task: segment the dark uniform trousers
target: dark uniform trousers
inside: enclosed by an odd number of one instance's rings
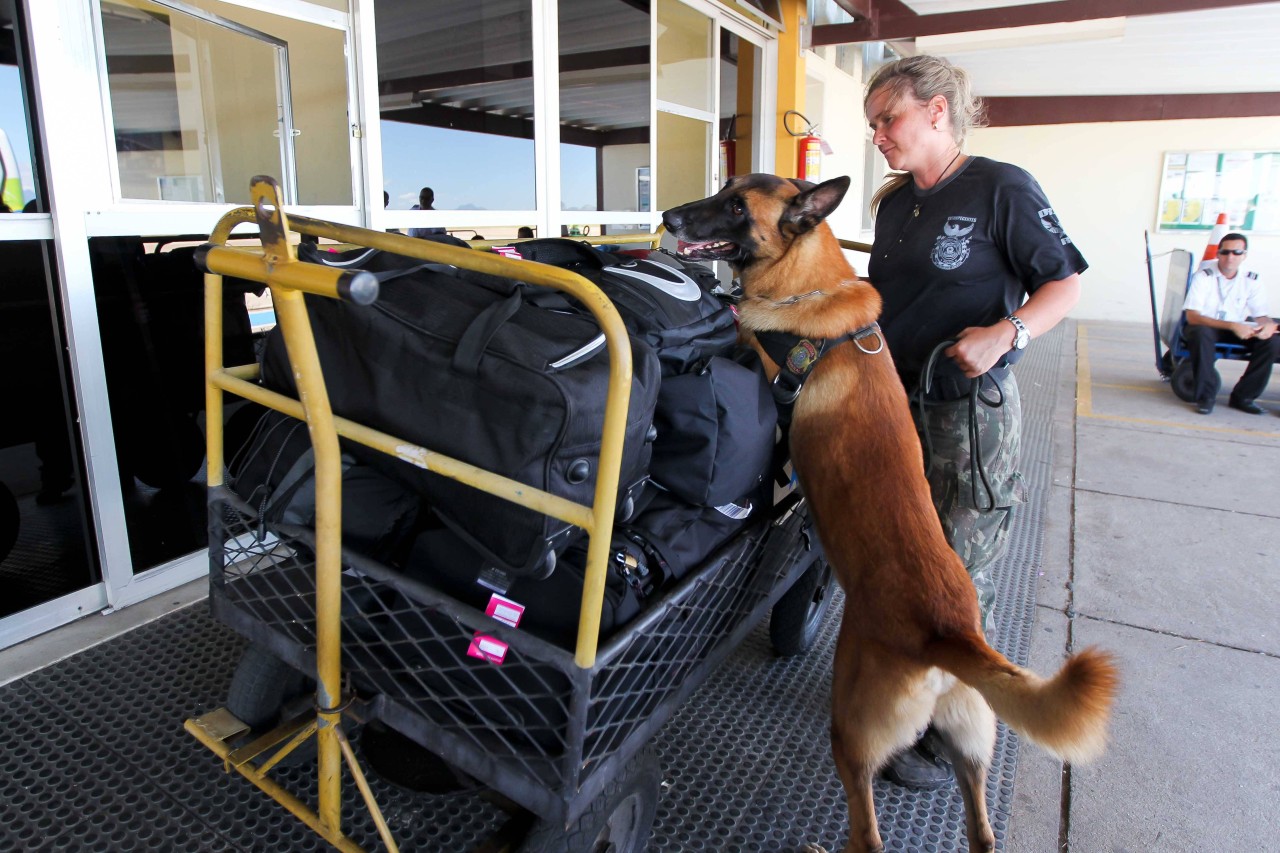
[[[1242,340],[1230,331],[1197,325],[1187,325],[1183,333],[1191,355],[1195,379],[1195,398],[1198,403],[1212,401],[1215,395],[1214,356],[1215,345],[1219,343],[1232,343],[1244,346],[1250,355],[1248,366],[1231,393],[1231,399],[1239,403],[1253,401],[1263,393],[1269,381],[1273,365],[1280,352],[1280,334],[1265,340],[1254,338]]]

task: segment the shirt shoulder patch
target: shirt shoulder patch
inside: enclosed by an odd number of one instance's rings
[[[1254,280],[1258,279],[1258,273],[1251,271],[1246,273],[1246,277],[1250,279],[1254,279]]]
[[[1214,273],[1213,269],[1209,268],[1205,268],[1201,270],[1200,269],[1199,274],[1212,277]]]

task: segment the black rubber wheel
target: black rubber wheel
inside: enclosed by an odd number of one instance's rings
[[[661,767],[655,752],[647,747],[637,754],[577,821],[568,828],[542,820],[537,821],[519,848],[519,853],[639,853],[645,850],[655,817],[662,779]]]
[[[832,574],[829,564],[819,556],[773,607],[770,620],[770,637],[775,653],[781,656],[794,656],[807,652],[815,642],[832,598]]]
[[[1191,403],[1196,402],[1195,395],[1195,382],[1193,365],[1189,359],[1184,359],[1175,366],[1170,382],[1174,394],[1181,400]],[[1215,398],[1221,387],[1221,375],[1214,369],[1214,385],[1213,390]]]
[[[277,724],[285,704],[311,690],[311,680],[261,647],[250,643],[246,647],[233,675],[227,701],[227,708],[234,716],[254,730],[266,729]]]

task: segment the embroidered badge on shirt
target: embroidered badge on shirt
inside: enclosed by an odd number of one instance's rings
[[[1070,244],[1072,241],[1065,233],[1056,214],[1052,208],[1046,208],[1038,211],[1039,218],[1042,225],[1049,232],[1060,237],[1062,245]]]
[[[943,270],[953,270],[961,266],[970,255],[969,236],[976,226],[976,219],[970,217],[950,216],[944,225],[943,234],[937,238],[931,254],[931,260],[936,267]]]

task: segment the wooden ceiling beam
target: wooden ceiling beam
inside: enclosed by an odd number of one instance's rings
[[[856,4],[863,5],[872,11],[872,15],[855,23],[819,25],[813,28],[812,41],[813,46],[896,40],[968,32],[1109,18],[1167,14],[1263,4],[1266,0],[1068,0],[939,14],[904,16],[877,14],[878,0],[856,0]]]
[[[984,98],[990,127],[1003,127],[1082,123],[1280,116],[1280,92],[1255,93],[1118,95],[1114,96],[1053,96]]]

